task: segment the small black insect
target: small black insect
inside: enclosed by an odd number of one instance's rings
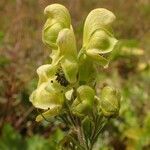
[[[63,68],[59,68],[56,73],[55,76],[56,74],[56,79],[58,83],[59,83],[63,86],[65,87],[69,85],[69,83],[66,79],[62,69]]]

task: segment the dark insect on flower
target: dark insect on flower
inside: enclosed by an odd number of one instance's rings
[[[59,83],[63,86],[65,87],[68,86],[69,82],[67,81],[63,72],[62,68],[59,68],[56,73],[55,76],[56,74],[56,79],[58,82]]]

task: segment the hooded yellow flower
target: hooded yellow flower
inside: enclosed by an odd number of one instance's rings
[[[60,110],[61,110],[64,100],[64,92],[65,87],[60,84],[57,80],[57,73],[56,75],[57,66],[53,66],[49,64],[48,64],[40,66],[37,70],[37,72],[39,76],[39,80],[37,89],[34,91],[33,92],[30,97],[30,100],[35,107],[40,109],[44,110],[43,116],[46,118],[47,117],[55,116],[58,115]],[[36,120],[39,121],[43,119],[44,118],[40,115],[39,115]]]
[[[64,29],[59,33],[58,37],[57,42],[59,48],[58,50],[60,51],[60,55],[62,58],[60,61],[61,66],[66,78],[68,82],[73,83],[75,83],[77,80],[78,67],[77,58],[77,53],[76,42],[74,34],[72,30],[70,29]]]
[[[86,55],[88,56],[94,61],[103,66],[104,66],[108,65],[109,61],[109,57],[110,53],[114,48],[115,44],[116,46],[117,41],[114,37],[111,30],[111,25],[114,21],[115,19],[115,15],[110,11],[106,9],[102,8],[97,8],[99,9],[92,10],[87,17],[85,23],[84,27],[83,42],[83,47],[85,50]]]
[[[67,9],[63,6],[59,4],[51,4],[53,5],[49,5],[45,8],[44,12],[44,16],[45,14],[47,20],[44,26],[42,33],[42,38],[43,42],[51,48],[53,49],[57,49],[56,41],[59,33],[63,28],[70,28],[71,26],[71,20],[70,15]]]

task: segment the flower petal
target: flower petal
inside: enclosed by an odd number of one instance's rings
[[[42,33],[42,38],[43,42],[51,48],[53,49],[57,49],[56,40],[60,31],[64,28],[70,28],[71,24],[71,20],[70,15],[68,11],[63,5],[57,4],[53,4],[48,6],[47,6],[44,11],[44,13],[47,18],[47,20],[44,26]]]
[[[83,43],[83,48],[84,47],[85,47],[84,45],[87,45],[91,37],[94,33],[95,32],[100,29],[107,30],[105,31],[111,32],[110,27],[110,26],[114,21],[116,17],[115,16],[112,12],[106,9],[102,8],[97,8],[99,9],[95,9],[90,12],[86,19],[84,27]]]
[[[58,36],[57,43],[59,47],[61,55],[63,55],[66,59],[66,57],[71,59],[72,60],[77,60],[77,54],[76,41],[74,33],[72,29],[68,29],[66,28],[62,30],[61,30]]]
[[[73,61],[70,60],[70,59],[66,59],[61,62],[62,69],[68,82],[71,83],[75,83],[77,80],[78,66],[77,62]]]
[[[97,49],[88,49],[86,52],[87,56],[88,56],[93,59],[93,60],[97,62],[103,66],[107,66],[109,62],[108,60],[103,57],[100,53],[101,52]]]
[[[60,113],[61,107],[59,106],[57,106],[53,108],[48,110],[41,114],[36,117],[36,121],[39,122],[45,119],[48,119],[52,117],[56,116]]]
[[[55,107],[62,106],[64,100],[64,96],[63,93],[57,91],[49,92],[45,89],[47,85],[46,81],[45,83],[43,83],[34,91],[33,92],[30,97],[30,100],[32,103],[36,108],[45,109],[45,110],[48,109],[53,109]]]
[[[47,82],[49,79],[54,78],[54,77],[57,67],[49,64],[46,64],[41,66],[37,69],[37,73],[39,77],[39,79],[38,86],[42,84],[43,82]]]
[[[61,55],[63,56],[62,60],[60,61],[62,68],[63,71],[67,80],[71,83],[72,83],[76,82],[77,78],[78,67],[77,58],[77,53],[76,42],[74,34],[72,30],[70,29],[64,29],[59,33],[57,41]]]
[[[95,32],[91,37],[89,42],[86,47],[86,49],[93,49],[91,48],[99,49],[100,52],[99,53],[103,54],[111,52],[114,48],[115,44],[116,46],[117,40],[115,38],[103,30],[99,30]]]

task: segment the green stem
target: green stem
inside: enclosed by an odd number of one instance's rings
[[[106,125],[107,121],[106,118],[103,118],[98,122],[99,126],[97,128],[96,132],[92,138],[91,141],[91,148],[90,146],[91,150],[92,150],[92,149],[94,145],[97,140],[97,139],[105,125]]]
[[[83,129],[81,125],[81,121],[78,117],[76,120],[77,120],[77,131],[78,139],[81,143],[82,146],[83,144],[84,150],[88,150],[88,146],[86,141],[85,136]]]

